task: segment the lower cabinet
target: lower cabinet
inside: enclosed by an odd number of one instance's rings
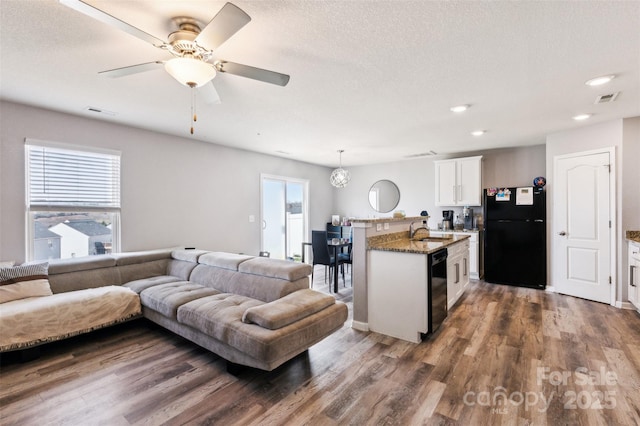
[[[628,247],[628,260],[629,270],[628,275],[629,279],[628,292],[628,298],[638,311],[640,311],[640,243],[635,243],[630,241]]]
[[[448,309],[452,308],[466,289],[470,281],[469,268],[469,242],[465,241],[448,248],[447,267],[447,287]]]
[[[482,278],[484,273],[483,262],[484,264],[483,255],[483,231],[464,232],[454,231],[429,231],[430,235],[438,237],[449,235],[468,235],[469,246],[468,263],[467,265],[469,278],[475,280]]]

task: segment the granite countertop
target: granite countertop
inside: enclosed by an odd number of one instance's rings
[[[628,230],[627,232],[626,230],[626,239],[633,242],[640,243],[640,231],[632,231]]]
[[[409,239],[409,232],[399,232],[399,233],[383,235],[378,237],[372,237],[368,239],[368,244],[367,249],[372,250],[389,251],[422,254],[430,254],[444,248],[452,245],[469,238],[469,235],[452,235],[452,238],[448,238],[440,241],[420,241],[428,236],[423,234],[418,234],[416,239]]]

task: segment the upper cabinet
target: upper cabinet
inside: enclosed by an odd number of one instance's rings
[[[481,206],[482,194],[481,166],[482,156],[471,157],[452,159],[448,160],[434,161],[435,167],[435,206],[458,206],[462,205],[475,206]]]

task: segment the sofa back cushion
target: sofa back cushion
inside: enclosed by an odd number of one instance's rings
[[[139,263],[128,264],[116,267],[120,275],[120,284],[124,284],[135,280],[139,280],[145,278],[155,277],[165,275],[167,272],[168,265],[171,260],[167,258],[163,259],[153,260]]]
[[[131,281],[155,276],[166,275],[167,266],[171,258],[172,249],[161,249],[145,251],[91,256],[51,261],[49,267],[49,280],[51,289],[54,294],[90,288],[94,288],[112,285],[119,285]]]
[[[312,272],[309,265],[282,260],[241,255],[231,253],[211,252],[198,257],[198,264],[193,270],[189,279],[194,282],[214,288],[224,293],[231,293],[253,298],[265,302],[271,302],[295,291],[309,287],[308,275]]]
[[[211,253],[204,254],[198,259],[198,263],[232,271],[238,271],[240,266],[245,262],[255,258],[252,256],[222,252],[209,252]]]
[[[238,267],[238,271],[244,273],[282,279],[289,281],[296,281],[312,274],[312,266],[304,263],[299,263],[281,259],[274,259],[263,257],[255,257],[241,263]]]

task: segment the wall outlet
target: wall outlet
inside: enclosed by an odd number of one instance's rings
[[[382,230],[382,224],[378,223],[377,225],[376,223],[376,231],[378,231],[378,232]]]
[[[384,223],[384,230],[389,230],[389,223]]]
[[[255,216],[253,215],[249,215],[248,219],[249,221],[249,223],[254,223],[255,221]]]

